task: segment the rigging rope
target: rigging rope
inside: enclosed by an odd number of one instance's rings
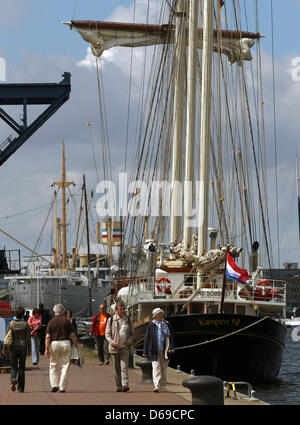
[[[243,328],[237,330],[227,334],[220,337],[215,338],[211,340],[207,340],[202,342],[186,346],[179,347],[175,347],[173,351],[178,351],[184,349],[194,348],[200,346],[212,343],[226,338],[239,333],[254,326],[263,321],[271,317],[267,316],[266,316],[252,324],[248,325]],[[135,345],[141,342],[144,338],[144,337],[138,341]],[[142,349],[136,349],[136,351],[142,351]]]
[[[274,27],[273,4],[273,0],[270,0],[271,12],[271,21],[272,43],[272,81],[273,89],[272,87],[273,93],[273,104],[274,136],[274,143],[275,165],[275,181],[276,191],[275,189],[276,197],[276,205],[277,227],[277,235],[278,253],[277,251],[278,259],[278,269],[280,266],[280,243],[279,220],[279,212],[278,189],[278,184],[277,161],[277,134],[276,111],[276,105],[275,82],[275,63],[274,40]]]
[[[42,241],[42,235],[44,231],[46,225],[49,217],[53,208],[55,200],[55,194],[51,203],[50,208],[46,217],[36,243],[33,249],[33,251],[38,252],[40,245]],[[32,254],[29,261],[29,262],[33,262],[34,261],[34,257]]]
[[[149,100],[149,112],[143,135],[143,139],[141,148],[139,148],[140,156],[135,158],[139,161],[136,166],[135,179],[145,181],[146,175],[150,173],[153,168],[153,175],[154,175],[158,157],[159,148],[162,144],[161,135],[163,131],[163,124],[161,129],[159,139],[156,145],[153,141],[156,129],[161,123],[165,124],[166,111],[165,106],[168,101],[163,102],[163,107],[159,104],[164,94],[163,78],[165,77],[165,66],[167,62],[167,54],[169,50],[169,45],[163,45],[159,63],[157,73],[152,72],[150,77],[154,78],[152,90],[150,95],[145,97]],[[129,245],[131,245],[134,237],[139,244],[142,242],[143,234],[143,229],[139,233],[139,238],[135,228],[138,224],[137,217],[132,217],[130,229],[131,228]],[[151,164],[155,145],[156,147],[156,155],[154,164]],[[163,117],[160,119],[158,118],[163,108]],[[157,46],[155,46],[154,53],[154,58],[157,51]],[[129,223],[129,216],[125,225],[125,229]],[[169,89],[167,89],[167,100],[168,98]],[[154,59],[153,61],[152,70],[154,69]],[[170,82],[168,82],[168,88],[170,87]],[[151,142],[153,146],[151,151]],[[171,17],[168,21],[171,22]]]
[[[76,0],[75,2],[72,18],[72,20],[74,20],[76,11],[77,9],[79,0]]]
[[[126,130],[125,147],[124,171],[126,174],[127,166],[127,160],[128,146],[129,130],[130,114],[131,100],[132,80],[132,76],[133,56],[133,47],[131,47],[130,61],[129,82],[128,95],[127,116]],[[136,5],[136,0],[134,0],[133,13],[133,23],[135,23]]]
[[[243,62],[241,68],[243,79],[243,86],[247,108],[248,121],[249,123],[250,137],[255,168],[255,172],[257,181],[259,202],[260,209],[263,229],[263,233],[266,247],[268,264],[271,269],[271,262],[269,244],[267,234],[265,214],[263,207],[262,191],[261,188],[259,172],[257,156],[255,148],[255,142],[254,134],[253,121],[251,117],[249,100],[249,96],[246,84],[246,76],[244,67]],[[236,22],[238,26],[237,12],[235,4],[233,4]]]
[[[92,139],[91,124],[89,120],[87,123],[89,135],[91,146],[93,158],[96,174],[97,180],[98,183],[100,180],[98,170],[96,158],[94,147],[93,138]]]

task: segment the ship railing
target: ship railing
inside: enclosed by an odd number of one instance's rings
[[[227,279],[225,289],[225,300],[230,301],[236,301],[249,300],[257,302],[264,302],[280,304],[285,304],[286,298],[286,283],[283,281],[269,279],[267,283],[262,279],[257,279],[253,282],[247,285],[239,284],[231,280]],[[206,277],[202,278],[202,284],[201,288],[197,290],[197,282],[197,276],[193,276],[189,278],[189,283],[186,283],[180,291],[176,293],[176,297],[183,298],[189,297],[195,291],[197,291],[198,295],[197,297],[215,299],[221,296],[223,284],[223,276],[215,277]]]
[[[263,302],[279,304],[285,304],[286,300],[286,286],[285,282],[281,281],[269,280],[268,283],[262,284],[260,279],[256,281],[247,285],[239,284],[236,288],[236,301],[249,301],[257,303]]]
[[[280,280],[266,279],[255,279],[252,286],[253,290],[253,297],[255,301],[264,301],[276,303],[284,303],[285,305],[286,299],[286,282]]]
[[[139,277],[113,280],[117,291],[123,287],[128,285],[128,298],[132,299],[171,298],[188,298],[197,291],[196,299],[202,298],[216,300],[221,298],[223,283],[223,277],[208,277],[204,280],[201,288],[197,289],[197,276],[191,276],[188,282],[171,286],[171,293],[165,293],[158,289],[158,285],[155,281],[153,277]],[[239,284],[227,279],[225,289],[225,300],[235,302],[239,301],[264,302],[280,304],[285,304],[286,298],[286,285],[284,281],[272,280],[268,280],[269,284],[263,284],[258,280],[248,285]],[[176,287],[180,289],[178,292]]]
[[[24,273],[18,274],[11,274],[8,276],[9,278],[14,277],[24,278],[25,277],[33,278],[46,277],[58,277],[56,276],[63,277],[71,277],[80,278],[83,274],[84,276],[84,272],[80,271],[68,270],[62,270],[49,269],[45,270],[29,271],[28,270]]]
[[[114,279],[113,284],[115,288],[116,292],[117,292],[124,287],[128,287],[128,297],[131,298],[136,298],[136,297],[148,299],[153,298],[155,289],[154,278],[152,277],[135,277],[133,278]]]

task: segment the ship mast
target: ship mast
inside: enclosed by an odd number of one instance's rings
[[[198,18],[199,2],[190,0],[189,11],[189,24],[188,47],[187,85],[187,107],[186,118],[187,122],[186,137],[186,148],[185,171],[185,180],[184,193],[184,230],[183,241],[184,249],[188,249],[192,239],[192,228],[189,222],[190,217],[188,213],[192,210],[193,194],[194,168],[195,135],[196,102],[196,64],[197,54],[198,32]]]
[[[55,190],[54,205],[54,219],[55,239],[55,247],[53,251],[54,253],[54,268],[57,269],[59,264],[58,264],[60,257],[60,234],[61,234],[60,230],[61,222],[60,224],[60,219],[57,215],[57,193]]]
[[[204,5],[203,42],[202,61],[202,80],[201,103],[201,117],[200,138],[199,161],[200,168],[199,183],[199,195],[198,240],[198,257],[207,251],[208,222],[209,166],[210,129],[211,107],[211,99],[212,65],[213,43],[213,28],[214,2],[210,0],[205,0]],[[200,287],[200,273],[198,271],[197,286]]]
[[[176,21],[175,44],[175,58],[174,97],[174,105],[173,120],[174,126],[173,145],[172,168],[172,190],[171,209],[170,234],[171,242],[174,242],[180,238],[180,227],[182,195],[181,185],[182,179],[182,147],[183,129],[184,107],[184,76],[185,48],[186,44],[185,39],[185,31],[186,0],[178,0],[176,8]]]
[[[66,179],[65,162],[65,150],[64,141],[62,141],[62,178],[60,182],[54,182],[53,184],[58,186],[61,188],[62,192],[62,220],[61,224],[62,232],[62,260],[61,269],[66,270],[67,268],[67,254],[66,233],[66,225],[67,227],[66,218],[66,196],[65,191],[66,187],[67,187],[73,184],[74,185],[73,181],[67,181]]]
[[[88,280],[89,300],[89,304],[88,302],[89,310],[89,314],[91,317],[92,313],[92,290],[91,286],[92,282],[91,283],[90,268],[90,250],[89,231],[88,210],[87,198],[86,185],[85,175],[83,175],[83,183],[84,199],[85,207],[86,227],[87,247],[87,253],[88,257],[87,261],[88,269]]]

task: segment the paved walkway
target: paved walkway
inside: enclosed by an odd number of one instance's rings
[[[153,384],[141,384],[141,369],[138,367],[129,370],[129,381],[130,391],[126,393],[117,393],[114,381],[112,365],[104,365],[100,366],[96,360],[92,359],[86,359],[82,368],[71,364],[69,382],[66,393],[51,393],[49,379],[49,360],[45,356],[41,356],[39,366],[31,366],[31,357],[27,358],[25,393],[12,392],[10,388],[10,373],[0,374],[0,405],[102,405],[106,406],[111,405],[119,406],[134,405],[161,405],[170,406],[187,405],[191,406],[191,395],[190,390],[182,386],[182,381],[189,376],[184,373],[177,373],[172,369],[168,368],[168,392],[160,393],[153,393]],[[225,405],[251,404],[265,404],[257,400],[236,400],[225,398]]]
[[[180,396],[180,388],[178,395],[171,392],[161,393],[158,394],[153,392],[153,385],[149,384],[141,384],[141,376],[137,369],[130,369],[129,374],[129,380],[130,392],[126,393],[116,393],[116,389],[111,365],[98,365],[97,360],[86,359],[82,368],[71,364],[69,383],[66,393],[51,393],[49,379],[49,360],[45,357],[41,355],[41,360],[38,366],[31,366],[30,362],[31,358],[27,358],[26,380],[24,393],[12,392],[10,388],[10,374],[0,374],[0,405],[93,405],[186,405],[192,404]],[[186,391],[183,387],[181,391]]]

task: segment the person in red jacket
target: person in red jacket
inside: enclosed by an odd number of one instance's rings
[[[102,303],[99,307],[99,312],[93,317],[91,329],[91,333],[92,337],[95,333],[95,339],[98,351],[99,365],[109,364],[108,342],[105,337],[105,331],[108,319],[112,316],[108,313],[104,312],[105,307]]]

